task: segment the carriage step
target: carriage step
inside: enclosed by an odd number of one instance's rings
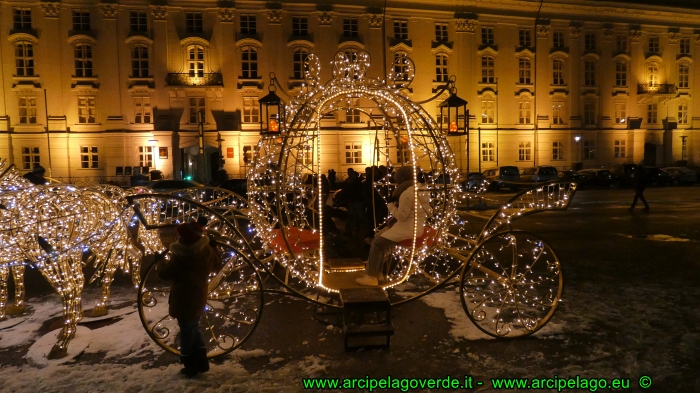
[[[330,259],[328,262],[328,269],[330,273],[337,272],[344,272],[353,271],[364,270],[365,266],[363,262],[360,258],[340,258],[336,259]]]
[[[356,347],[381,346],[390,346],[390,336],[394,334],[394,328],[390,316],[391,303],[385,292],[380,288],[352,288],[340,290],[340,297],[343,307],[343,325],[345,350]]]

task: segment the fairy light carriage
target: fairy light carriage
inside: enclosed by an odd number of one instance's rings
[[[351,55],[336,54],[332,80],[321,85],[319,60],[313,55],[308,56],[305,87],[285,106],[276,95],[273,76],[269,95],[261,100],[261,136],[248,177],[248,203],[228,206],[200,192],[183,196],[146,194],[127,197],[144,227],[174,241],[174,228],[180,223],[204,216],[209,219],[208,232],[218,239],[225,267],[210,279],[210,295],[202,325],[210,357],[224,355],[239,347],[254,331],[262,315],[265,291],[295,295],[324,307],[340,308],[339,290],[358,286],[353,281],[363,273],[362,266],[333,257],[325,186],[320,176],[339,149],[332,133],[321,127],[327,115],[339,110],[361,110],[371,121],[366,131],[371,140],[373,164],[394,168],[408,164],[422,171],[414,170],[415,193],[429,193],[431,207],[423,233],[414,227],[414,236],[398,244],[387,257],[387,279],[381,285],[394,305],[416,299],[439,288],[457,283],[464,311],[479,329],[494,337],[519,337],[535,333],[550,320],[561,298],[563,281],[560,263],[553,249],[533,233],[511,229],[513,220],[541,211],[566,209],[575,191],[575,183],[551,182],[519,193],[496,211],[478,232],[457,216],[458,171],[448,137],[422,107],[401,94],[401,75],[388,76],[388,83],[366,76],[370,56],[362,52]],[[156,343],[169,352],[178,354],[178,323],[168,315],[169,284],[158,279],[153,264],[146,272],[139,288],[138,305],[143,326]],[[372,206],[382,205],[393,186],[389,176],[371,176]],[[411,72],[411,63],[400,59],[391,69]],[[264,279],[273,281],[280,290],[263,288]],[[384,217],[374,218],[374,227],[382,226]],[[443,89],[455,93],[452,82]],[[410,279],[420,285],[402,285]],[[456,122],[446,121],[452,132]]]

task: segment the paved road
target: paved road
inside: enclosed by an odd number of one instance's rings
[[[389,349],[343,352],[342,333],[315,319],[312,306],[304,301],[270,295],[258,328],[239,354],[218,362],[219,369],[240,363],[263,391],[301,391],[301,377],[310,375],[328,377],[436,377],[472,375],[476,380],[487,382],[494,377],[558,377],[631,378],[631,391],[639,391],[638,379],[645,374],[653,379],[652,392],[700,392],[698,349],[700,345],[700,316],[697,299],[700,295],[700,187],[649,188],[646,194],[652,211],[630,213],[627,208],[632,197],[631,190],[582,190],[577,193],[568,211],[539,214],[515,222],[516,227],[535,232],[552,245],[563,264],[565,283],[564,300],[548,328],[532,337],[519,340],[494,340],[480,335],[464,315],[457,294],[451,288],[396,308],[393,313],[396,332]],[[6,349],[0,352],[0,366],[21,363],[21,357]],[[128,363],[133,360],[105,359],[95,355],[77,360],[77,365],[109,362]],[[170,355],[154,355],[144,368],[153,368],[174,362]],[[503,200],[510,194],[495,193],[488,196]],[[495,392],[486,384],[474,390]],[[477,228],[479,218],[471,217]]]

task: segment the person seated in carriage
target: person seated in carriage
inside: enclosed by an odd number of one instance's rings
[[[410,239],[414,236],[419,237],[423,235],[425,222],[430,211],[429,196],[426,192],[418,192],[418,210],[415,209],[415,202],[414,166],[405,166],[397,169],[394,174],[394,179],[398,187],[393,191],[387,207],[395,222],[389,227],[377,233],[372,240],[368,259],[364,276],[357,278],[356,282],[361,285],[370,286],[377,286],[384,278],[382,272],[386,254],[392,247],[403,240]],[[423,178],[419,172],[416,177],[419,181]]]
[[[185,367],[179,372],[188,377],[192,377],[201,372],[209,371],[207,353],[199,325],[199,320],[204,314],[208,293],[208,275],[220,269],[220,260],[216,249],[216,242],[211,240],[204,233],[205,220],[198,220],[178,225],[176,229],[178,237],[176,242],[170,245],[171,260],[163,260],[164,253],[155,255],[157,262],[156,268],[158,276],[162,279],[172,281],[169,303],[169,314],[177,319],[180,330],[180,345],[181,361]]]

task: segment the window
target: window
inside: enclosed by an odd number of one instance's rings
[[[153,166],[153,146],[138,146],[139,158],[139,166],[143,168],[144,166],[149,168]]]
[[[259,111],[260,111],[258,99],[257,97],[244,97],[243,123],[259,123],[260,119],[259,118]]]
[[[410,71],[410,63],[406,52],[399,51],[394,54],[394,72],[396,76],[396,80],[401,81],[407,81],[411,78]]]
[[[78,98],[78,123],[83,124],[96,124],[96,98],[92,96],[82,96]]]
[[[92,54],[92,46],[85,44],[80,44],[75,46],[74,52],[75,56],[75,77],[93,77]]]
[[[519,43],[520,47],[530,47],[532,42],[531,41],[531,30],[529,29],[520,29],[519,32]]]
[[[525,125],[523,124],[530,124],[531,122],[531,105],[530,101],[520,101],[518,104],[519,124]]]
[[[144,124],[149,124],[152,122],[151,113],[151,97],[134,97],[135,113],[135,123]]]
[[[240,30],[241,34],[246,35],[253,35],[257,34],[257,30],[256,17],[255,15],[240,15]]]
[[[80,149],[81,164],[81,168],[86,169],[93,169],[98,168],[98,146],[81,146]]]
[[[354,18],[344,18],[343,21],[343,36],[347,38],[357,38],[359,35],[358,23],[358,19]]]
[[[305,71],[307,70],[305,62],[309,54],[306,49],[296,49],[293,54],[293,79],[304,79]]]
[[[688,124],[688,104],[686,103],[680,103],[678,106],[678,117],[677,115],[678,124]]]
[[[347,49],[343,52],[346,58],[349,62],[356,62],[357,60],[357,50],[353,49]]]
[[[531,159],[531,142],[529,141],[521,141],[519,143],[518,156],[518,160],[521,161],[530,161]]]
[[[137,78],[147,78],[149,75],[149,71],[148,48],[145,46],[137,46],[132,49],[131,53],[132,71],[132,77]]]
[[[622,158],[626,157],[626,155],[625,140],[615,140],[614,143],[614,157],[617,158]]]
[[[563,60],[559,59],[555,59],[552,64],[553,66],[553,85],[563,85],[565,84],[563,76],[564,63]]]
[[[79,31],[83,31],[90,30],[90,15],[89,11],[85,10],[73,10],[72,16],[73,24],[73,30]]]
[[[346,108],[345,119],[345,123],[361,123],[361,111],[357,108],[359,105],[359,100],[355,99],[351,103],[351,107]]]
[[[408,142],[408,139],[401,139],[397,147],[397,163],[402,164],[411,164],[411,153]]]
[[[519,84],[531,84],[531,63],[529,59],[521,58],[519,61]]]
[[[622,102],[617,102],[613,105],[615,105],[615,124],[624,124],[626,120],[626,103]]]
[[[486,124],[493,124],[494,122],[494,101],[482,101],[482,116],[481,123]]]
[[[681,143],[682,151],[681,153],[682,159],[686,159],[684,158],[687,157],[687,139],[686,137],[682,137],[681,139]]]
[[[247,79],[251,79],[258,78],[258,57],[257,52],[253,47],[248,47],[243,49],[242,54],[242,78]]]
[[[584,86],[596,86],[596,63],[590,60],[584,61]]]
[[[31,10],[27,8],[13,8],[13,28],[17,30],[30,29],[32,28],[31,19]]]
[[[556,31],[554,32],[553,33],[553,47],[556,48],[563,48],[565,47],[564,40],[564,33],[561,31]]]
[[[564,106],[563,102],[554,102],[552,106],[552,124],[558,125],[562,125],[565,124],[563,118],[564,120]]]
[[[628,38],[626,34],[618,34],[616,37],[616,48],[619,53],[626,53],[628,49]]]
[[[445,54],[436,54],[436,77],[435,82],[447,82],[449,78],[448,71],[448,56]]]
[[[587,51],[595,51],[597,48],[596,35],[592,33],[586,33],[584,36],[584,50]]]
[[[681,38],[679,41],[679,53],[682,54],[687,54],[689,55],[691,50],[690,47],[690,39],[688,38]]]
[[[563,154],[563,142],[559,141],[556,141],[552,142],[552,160],[562,160],[564,159]]]
[[[190,77],[203,77],[204,71],[204,48],[201,46],[190,46],[188,49],[188,68]]]
[[[648,81],[649,85],[655,85],[659,84],[659,74],[658,63],[656,62],[651,62],[647,64]]]
[[[305,17],[292,17],[292,36],[308,36],[308,19]]]
[[[394,26],[394,37],[395,39],[406,40],[408,39],[408,24],[407,20],[394,20],[393,24]]]
[[[495,161],[494,152],[494,144],[491,142],[482,142],[481,147],[481,153],[482,162],[491,162]]]
[[[659,53],[659,37],[657,36],[650,36],[648,40],[648,52],[653,53]]]
[[[493,45],[495,44],[494,31],[493,27],[482,27],[481,30],[482,41],[482,45]]]
[[[597,121],[596,105],[595,102],[584,102],[583,121],[583,125],[595,125]]]
[[[619,61],[615,63],[615,86],[622,87],[627,85],[627,63],[623,61]]]
[[[300,157],[299,158],[301,163],[308,166],[313,165],[313,146],[308,145],[304,145],[299,147],[298,153]]]
[[[16,71],[16,76],[34,76],[33,44],[26,42],[21,42],[16,45],[15,49]]]
[[[647,105],[647,123],[650,124],[657,124],[658,120],[658,104],[654,103],[652,103]]]
[[[242,149],[242,153],[241,155],[243,159],[245,165],[248,165],[252,163],[255,155],[255,146],[251,145],[244,145]]]
[[[482,70],[482,74],[481,83],[495,83],[495,64],[493,57],[486,56],[481,59]]]
[[[189,124],[198,124],[200,119],[200,111],[202,114],[201,119],[203,123],[205,119],[206,109],[206,104],[205,97],[188,97],[189,119]]]
[[[22,147],[22,166],[23,170],[30,170],[35,167],[40,165],[40,154],[39,147]]]
[[[130,25],[130,32],[147,32],[147,13],[139,11],[130,11],[130,19],[129,17]]]
[[[591,140],[584,140],[583,143],[583,158],[586,159],[594,159],[595,157],[595,142]]]
[[[18,97],[19,117],[19,124],[36,124],[37,122],[36,111],[37,113],[36,101],[36,97],[32,96],[27,97]]]
[[[689,86],[689,66],[686,64],[680,64],[678,67],[678,87],[681,88],[688,88]]]
[[[202,33],[203,29],[203,22],[202,13],[198,12],[186,12],[186,31],[189,33]]]
[[[448,24],[446,23],[436,23],[435,26],[435,41],[438,42],[447,42],[448,40]]]
[[[361,142],[345,142],[345,164],[362,164],[362,146]]]

